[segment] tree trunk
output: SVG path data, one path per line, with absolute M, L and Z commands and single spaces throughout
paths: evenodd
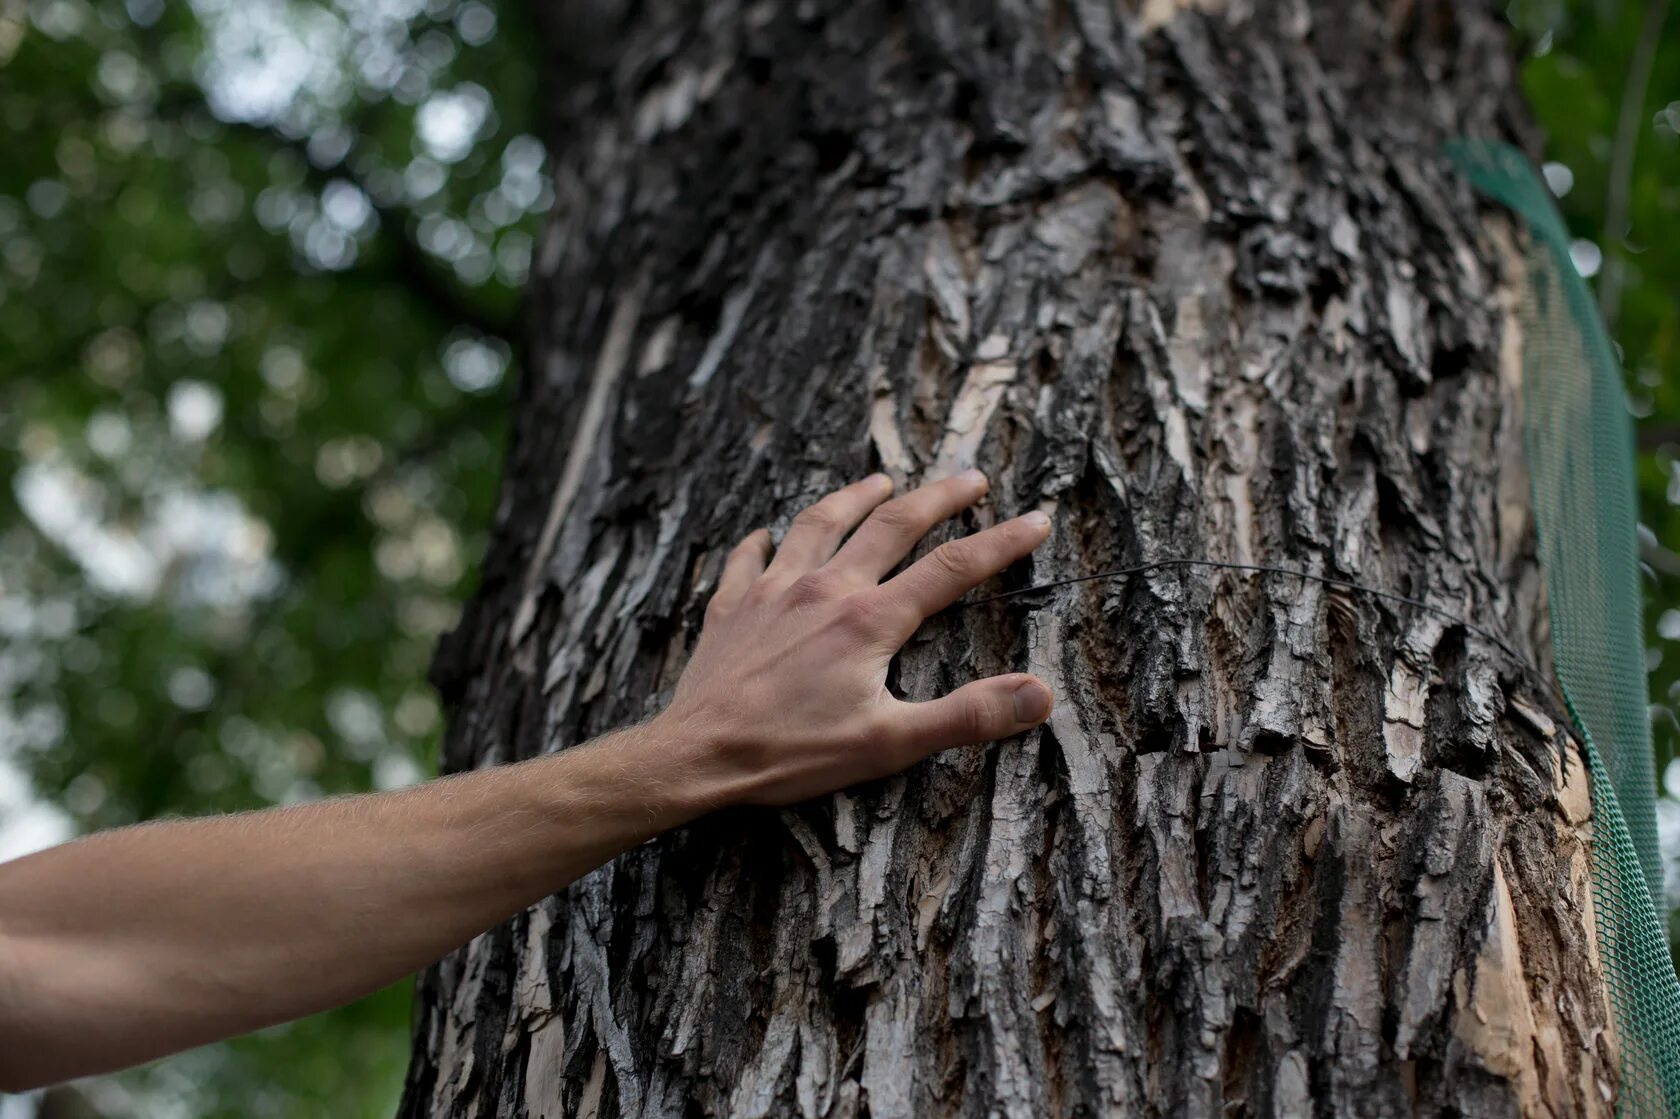
M 1618 1083 L 1591 925 L 1585 780 L 1553 693 L 1516 408 L 1520 271 L 1501 215 L 1483 212 L 1437 153 L 1453 135 L 1511 136 L 1526 129 L 1503 30 L 1488 5 L 1452 0 L 971 0 L 908 4 L 876 0 L 605 0 L 547 6 L 557 205 L 533 267 L 531 347 L 498 522 L 478 595 L 434 668 L 451 716 L 445 768 L 456 771 L 559 750 L 653 713 L 671 693 L 728 545 L 876 467 L 907 485 L 976 464 L 993 478 L 992 497 L 950 535 L 1038 506 L 1054 517 L 1052 540 L 995 591 L 1174 556 L 1284 566 L 1422 599 L 1449 615 L 1286 574 L 1183 567 L 1065 586 L 933 618 L 898 658 L 892 685 L 925 699 L 978 675 L 1030 668 L 1054 686 L 1059 706 L 1042 730 L 786 811 L 728 811 L 637 849 L 454 954 L 424 977 L 405 1116 L 935 1116 L 1607 1114 Z

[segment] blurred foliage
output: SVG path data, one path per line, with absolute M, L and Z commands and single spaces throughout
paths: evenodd
M 0 0 L 0 117 L 8 147 L 0 166 L 0 474 L 0 761 L 17 818 L 33 818 L 30 834 L 0 837 L 14 846 L 164 815 L 234 810 L 412 782 L 433 768 L 440 715 L 423 677 L 435 636 L 453 622 L 490 518 L 506 408 L 504 392 L 535 221 L 550 199 L 535 122 L 533 38 L 520 7 L 473 0 L 27 0 Z M 81 1087 L 99 1114 L 140 1116 L 389 1115 L 407 1059 L 408 991 L 405 983 L 351 1008 Z M 24 781 L 59 813 L 18 810 Z
M 0 855 L 68 833 L 166 815 L 240 809 L 415 781 L 434 765 L 439 713 L 422 677 L 433 639 L 453 620 L 490 517 L 522 286 L 538 217 L 550 198 L 537 139 L 534 37 L 518 4 L 497 0 L 0 0 L 0 122 L 9 141 L 0 176 L 0 534 Z M 1651 2 L 1516 0 L 1508 9 L 1525 52 L 1524 86 L 1549 137 L 1547 175 L 1578 238 L 1576 262 L 1606 288 L 1638 418 L 1650 599 L 1652 698 L 1662 762 L 1675 758 L 1680 700 L 1680 92 L 1680 15 L 1652 31 Z M 78 1087 L 82 1112 L 108 1116 L 388 1116 L 408 1054 L 406 984 L 342 1010 Z M 1664 802 L 1670 854 L 1680 845 L 1680 804 Z

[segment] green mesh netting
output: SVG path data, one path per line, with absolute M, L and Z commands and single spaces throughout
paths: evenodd
M 1480 191 L 1519 214 L 1529 227 L 1527 291 L 1522 318 L 1523 425 L 1542 565 L 1547 581 L 1556 674 L 1585 749 L 1593 803 L 1592 863 L 1595 918 L 1622 1081 L 1617 1112 L 1624 1117 L 1680 1116 L 1680 990 L 1657 906 L 1663 895 L 1654 803 L 1655 777 L 1647 707 L 1641 596 L 1636 555 L 1636 517 L 1632 435 L 1618 361 L 1585 284 L 1571 263 L 1568 234 L 1543 184 L 1526 157 L 1509 145 L 1466 140 L 1450 146 L 1449 155 Z

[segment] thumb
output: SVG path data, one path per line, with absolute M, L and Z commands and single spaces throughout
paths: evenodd
M 1045 721 L 1054 703 L 1050 687 L 1033 675 L 1018 672 L 974 681 L 937 700 L 905 704 L 905 723 L 913 745 L 921 755 L 953 747 L 992 741 L 1021 733 Z

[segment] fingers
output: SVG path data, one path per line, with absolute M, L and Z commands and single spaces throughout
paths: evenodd
M 1029 730 L 1046 720 L 1054 704 L 1049 686 L 1030 674 L 1016 673 L 974 681 L 941 698 L 925 702 L 902 704 L 900 725 L 917 757 L 952 747 L 993 741 Z
M 764 571 L 771 553 L 771 538 L 767 529 L 760 528 L 747 536 L 730 553 L 719 576 L 717 587 L 708 606 L 709 610 L 730 610 L 739 602 L 753 583 Z
M 843 573 L 875 584 L 896 566 L 931 528 L 977 501 L 988 489 L 986 477 L 977 470 L 969 470 L 949 478 L 923 486 L 883 505 L 874 511 L 834 558 L 832 565 Z
M 907 639 L 925 618 L 960 599 L 967 591 L 1030 553 L 1047 537 L 1051 522 L 1044 512 L 1033 511 L 976 534 L 944 543 L 883 585 L 877 593 L 884 599 L 886 615 L 899 620 L 903 640 Z
M 890 478 L 883 474 L 876 474 L 827 495 L 798 514 L 776 552 L 768 571 L 778 576 L 795 577 L 814 570 L 828 561 L 848 533 L 891 493 L 893 486 Z

